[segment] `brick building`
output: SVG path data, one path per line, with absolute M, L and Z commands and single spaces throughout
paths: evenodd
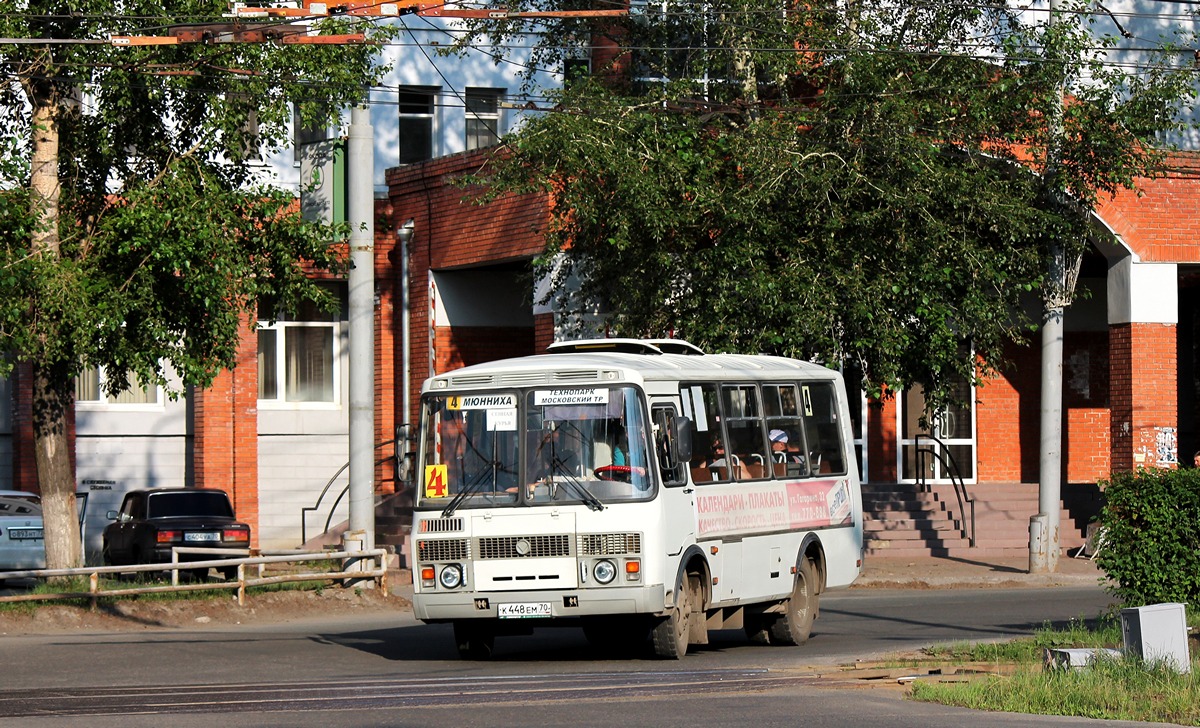
M 1063 463 L 1065 491 L 1093 500 L 1097 482 L 1114 471 L 1144 466 L 1174 467 L 1200 447 L 1195 414 L 1197 267 L 1200 263 L 1200 221 L 1186 212 L 1197 204 L 1200 181 L 1181 173 L 1142 183 L 1142 194 L 1122 193 L 1098 210 L 1096 241 L 1081 263 L 1077 299 L 1065 313 Z M 546 200 L 530 198 L 508 199 L 483 207 L 464 200 L 470 193 L 447 182 L 452 176 L 476 169 L 481 160 L 470 154 L 389 171 L 389 199 L 394 221 L 412 220 L 415 232 L 411 260 L 413 393 L 426 375 L 481 361 L 540 351 L 555 336 L 554 312 L 538 308 L 530 277 L 530 262 L 540 251 Z M 932 446 L 951 455 L 962 478 L 982 493 L 1039 481 L 1040 341 L 1035 335 L 1030 346 L 1009 348 L 1012 364 L 973 390 L 965 381 L 959 394 L 975 405 L 942 413 L 933 426 L 941 443 Z M 886 401 L 867 403 L 860 395 L 861 473 L 869 483 L 948 482 L 951 474 L 940 460 L 917 462 L 919 423 L 924 404 L 920 391 L 905 391 Z M 1029 513 L 1010 516 L 1009 548 L 1015 548 L 1013 530 L 1025 531 Z M 1062 543 L 1077 545 L 1087 521 L 1078 516 Z
M 314 314 L 246 331 L 236 370 L 221 374 L 212 387 L 172 403 L 159 393 L 121 403 L 81 390 L 73 421 L 78 484 L 89 493 L 88 546 L 94 554 L 105 514 L 129 488 L 162 485 L 222 486 L 232 493 L 240 516 L 255 525 L 256 543 L 272 547 L 295 546 L 346 519 L 339 468 L 346 460 L 344 320 Z M 1064 362 L 1064 483 L 1091 488 L 1113 470 L 1148 465 L 1172 467 L 1200 447 L 1195 405 L 1200 256 L 1200 219 L 1186 212 L 1197 205 L 1200 180 L 1177 174 L 1143 183 L 1142 195 L 1126 193 L 1106 202 L 1098 212 L 1098 241 L 1082 263 L 1079 286 L 1089 293 L 1066 309 Z M 508 197 L 482 206 L 451 179 L 478 168 L 486 152 L 469 152 L 389 170 L 387 200 L 377 200 L 376 243 L 376 391 L 377 489 L 382 500 L 401 490 L 390 456 L 397 427 L 413 418 L 421 382 L 427 375 L 478 362 L 541 351 L 555 338 L 555 313 L 538 305 L 530 262 L 541 250 L 548 200 L 537 197 Z M 969 485 L 1008 488 L 1037 482 L 1040 354 L 1036 346 L 1011 349 L 1013 365 L 966 395 L 975 405 L 936 418 L 937 433 Z M 860 401 L 861 471 L 869 484 L 916 481 L 917 420 L 924 406 L 919 392 L 905 392 L 879 404 Z M 13 406 L 4 422 L 13 486 L 34 490 L 28 381 L 18 373 L 9 384 Z M 397 227 L 411 220 L 409 271 L 411 345 L 409 385 L 414 411 L 403 413 L 404 358 L 400 346 L 403 316 Z M 403 522 L 388 517 L 386 508 L 379 523 L 381 543 L 395 543 Z M 950 476 L 935 461 L 923 475 L 936 483 Z M 405 493 L 391 500 L 403 508 Z
M 520 100 L 508 91 L 518 85 L 511 69 L 488 76 L 477 70 L 492 63 L 460 64 L 447 72 L 421 63 L 398 63 L 389 80 L 400 96 L 396 108 L 375 104 L 378 167 L 400 163 L 386 172 L 386 198 L 376 199 L 376 432 L 381 531 L 403 528 L 389 513 L 406 500 L 390 458 L 397 428 L 415 416 L 401 405 L 406 384 L 414 403 L 424 377 L 471 363 L 540 351 L 556 337 L 555 313 L 539 304 L 530 262 L 541 250 L 548 200 L 533 197 L 507 198 L 482 206 L 470 202 L 471 191 L 448 183 L 451 178 L 477 169 L 486 152 L 460 152 L 491 143 L 518 123 Z M 233 495 L 239 515 L 253 524 L 256 545 L 292 548 L 346 519 L 344 463 L 348 462 L 344 317 L 304 311 L 294 319 L 247 329 L 236 370 L 221 374 L 212 387 L 173 402 L 157 391 L 114 400 L 82 384 L 71 423 L 78 488 L 89 493 L 86 546 L 95 555 L 105 515 L 130 488 L 169 485 L 224 487 Z M 1096 243 L 1083 262 L 1079 286 L 1088 293 L 1065 311 L 1063 482 L 1089 488 L 1113 470 L 1187 462 L 1200 445 L 1196 412 L 1197 332 L 1200 304 L 1200 216 L 1200 179 L 1186 171 L 1143 183 L 1143 194 L 1122 193 L 1098 209 Z M 942 413 L 936 432 L 967 483 L 1013 491 L 1038 480 L 1040 354 L 1035 345 L 1009 351 L 1014 364 L 981 387 L 960 392 L 973 406 Z M 920 392 L 906 391 L 885 402 L 870 403 L 858 396 L 863 479 L 873 484 L 911 483 L 921 476 L 939 483 L 950 475 L 938 461 L 918 472 Z M 36 488 L 32 457 L 28 382 L 20 373 L 0 387 L 11 395 L 12 408 L 0 407 L 0 487 Z M 398 228 L 410 219 L 408 303 L 401 300 Z M 593 47 L 595 68 L 620 55 L 612 44 Z M 407 378 L 400 329 L 407 318 L 411 332 Z M 302 168 L 289 156 L 274 166 L 298 180 Z M 344 282 L 330 281 L 334 291 L 344 295 Z M 378 543 L 395 543 L 381 532 Z

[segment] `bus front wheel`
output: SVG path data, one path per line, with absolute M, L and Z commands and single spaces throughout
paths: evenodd
M 688 575 L 684 580 L 674 605 L 667 617 L 661 620 L 654 628 L 651 635 L 655 654 L 664 659 L 682 659 L 686 654 L 688 648 L 693 607 L 693 601 L 698 598 L 698 579 L 693 575 Z
M 482 626 L 468 621 L 455 621 L 453 625 L 455 642 L 460 658 L 474 660 L 485 660 L 490 658 L 493 652 L 495 636 L 493 632 Z
M 802 560 L 796 576 L 792 592 L 785 604 L 785 613 L 776 617 L 770 628 L 770 636 L 772 644 L 789 645 L 797 645 L 805 643 L 809 638 L 818 606 L 816 570 L 812 560 L 807 558 Z

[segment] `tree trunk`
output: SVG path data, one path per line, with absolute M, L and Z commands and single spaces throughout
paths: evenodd
M 42 501 L 47 568 L 79 567 L 82 559 L 79 526 L 75 502 L 75 479 L 72 471 L 66 422 L 73 394 L 69 367 L 60 362 L 35 362 L 32 400 L 34 432 L 35 462 Z M 54 82 L 33 79 L 24 83 L 32 109 L 31 152 L 32 163 L 30 184 L 32 213 L 38 222 L 30 240 L 31 253 L 56 262 L 60 255 L 59 206 L 61 191 L 59 179 L 59 97 Z M 46 66 L 48 74 L 52 64 L 47 53 Z
M 82 553 L 75 495 L 75 480 L 70 457 L 70 442 L 67 436 L 67 417 L 73 395 L 71 382 L 65 367 L 35 364 L 33 380 L 33 414 L 35 461 L 43 506 L 47 568 L 71 568 L 81 565 Z
M 27 83 L 26 88 L 30 103 L 33 107 L 32 120 L 31 161 L 31 210 L 37 222 L 31 241 L 32 252 L 57 258 L 60 250 L 58 232 L 60 188 L 59 176 L 59 156 L 58 101 L 51 85 L 35 81 Z

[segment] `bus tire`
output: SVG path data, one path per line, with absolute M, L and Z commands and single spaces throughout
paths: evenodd
M 809 638 L 818 606 L 816 570 L 811 559 L 806 558 L 801 561 L 796 576 L 791 594 L 784 604 L 785 610 L 784 614 L 777 617 L 770 628 L 771 643 L 782 645 L 799 645 L 805 643 Z
M 651 634 L 655 655 L 665 659 L 681 659 L 686 655 L 689 643 L 690 623 L 692 617 L 693 601 L 697 597 L 694 585 L 695 577 L 689 574 L 684 580 L 674 605 L 667 617 L 661 620 L 653 629 Z
M 493 653 L 495 637 L 494 633 L 485 627 L 468 621 L 455 621 L 453 625 L 455 642 L 460 658 L 472 660 L 488 660 Z
M 748 639 L 754 644 L 761 645 L 768 645 L 771 643 L 770 636 L 770 627 L 773 620 L 759 612 L 758 614 L 745 614 L 743 618 L 743 630 Z

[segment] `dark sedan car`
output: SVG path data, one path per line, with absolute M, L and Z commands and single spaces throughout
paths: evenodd
M 110 511 L 107 515 L 113 522 L 105 528 L 102 538 L 102 552 L 105 565 L 121 565 L 172 562 L 172 547 L 181 546 L 212 548 L 247 549 L 250 544 L 250 529 L 248 525 L 237 521 L 228 495 L 222 490 L 186 488 L 156 488 L 131 491 L 126 494 L 119 511 Z M 222 557 L 218 555 L 180 554 L 180 560 L 208 560 Z M 224 569 L 225 578 L 231 578 L 236 572 L 236 566 Z M 192 571 L 199 578 L 207 577 L 207 568 Z

